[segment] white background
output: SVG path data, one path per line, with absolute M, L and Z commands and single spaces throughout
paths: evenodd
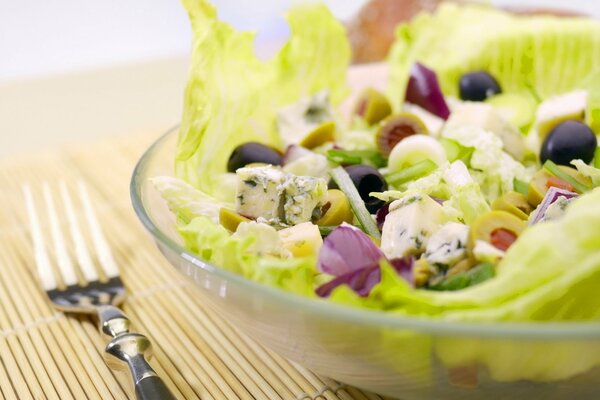
M 0 157 L 87 141 L 101 136 L 130 134 L 151 131 L 158 135 L 177 123 L 180 117 L 183 90 L 186 78 L 191 35 L 186 14 L 179 0 L 0 0 Z M 271 44 L 286 35 L 280 15 L 296 0 L 214 0 L 221 18 L 241 29 L 259 30 L 258 41 Z M 494 3 L 533 7 L 541 5 L 578 10 L 600 17 L 600 0 L 493 0 Z M 365 0 L 324 0 L 339 18 L 348 19 L 358 10 Z

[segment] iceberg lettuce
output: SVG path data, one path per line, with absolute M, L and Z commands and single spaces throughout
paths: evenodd
M 480 4 L 462 5 L 443 3 L 433 14 L 422 13 L 411 21 L 400 25 L 396 31 L 396 38 L 388 57 L 390 65 L 390 83 L 388 95 L 397 110 L 404 98 L 410 66 L 417 61 L 436 71 L 443 93 L 458 98 L 458 84 L 460 76 L 467 71 L 485 70 L 497 78 L 504 92 L 516 92 L 530 88 L 543 98 L 569 91 L 577 87 L 582 78 L 587 76 L 596 69 L 600 50 L 600 21 L 590 18 L 539 16 L 523 18 Z
M 229 155 L 239 143 L 257 141 L 281 147 L 282 141 L 276 129 L 275 118 L 278 109 L 322 90 L 328 90 L 333 104 L 339 104 L 348 93 L 345 78 L 350 56 L 350 49 L 343 27 L 324 5 L 298 5 L 287 14 L 291 35 L 288 41 L 276 55 L 267 61 L 260 61 L 254 53 L 254 33 L 239 32 L 229 25 L 218 20 L 215 9 L 205 0 L 182 0 L 191 20 L 193 35 L 192 61 L 184 101 L 184 109 L 179 135 L 175 165 L 176 175 L 193 186 L 221 200 L 232 202 L 231 193 L 221 191 L 221 183 Z

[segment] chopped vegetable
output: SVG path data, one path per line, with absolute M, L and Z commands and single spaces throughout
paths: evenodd
M 331 161 L 341 165 L 346 165 L 365 164 L 370 165 L 376 168 L 380 168 L 386 165 L 387 163 L 385 159 L 381 154 L 381 153 L 375 150 L 353 150 L 331 149 L 327 151 L 327 158 Z
M 355 216 L 366 233 L 374 237 L 379 239 L 381 236 L 376 224 L 366 207 L 359 193 L 347 172 L 341 167 L 331 170 L 331 176 L 343 193 L 347 196 Z
M 584 193 L 590 190 L 590 187 L 580 182 L 576 179 L 562 170 L 560 167 L 550 160 L 547 160 L 543 166 L 544 170 L 545 170 L 554 176 L 564 181 L 569 183 L 579 193 Z
M 417 105 L 437 116 L 445 120 L 450 115 L 450 111 L 440 88 L 435 72 L 418 62 L 415 62 L 411 68 L 405 96 L 406 101 Z
M 562 188 L 551 187 L 547 192 L 544 198 L 540 204 L 535 211 L 531 214 L 531 218 L 529 224 L 533 225 L 540 222 L 545 218 L 549 208 L 553 204 L 560 198 L 571 199 L 577 197 L 578 195 L 572 191 L 566 190 Z
M 427 158 L 399 171 L 393 173 L 386 176 L 387 181 L 392 185 L 398 186 L 410 181 L 416 180 L 434 171 L 438 166 L 432 161 Z

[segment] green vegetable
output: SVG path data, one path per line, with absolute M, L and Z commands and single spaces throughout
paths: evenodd
M 330 172 L 333 179 L 349 200 L 351 207 L 355 215 L 363 229 L 366 233 L 377 239 L 381 239 L 381 234 L 376 224 L 368 210 L 367 210 L 363 201 L 348 174 L 343 167 L 337 167 Z
M 397 186 L 405 183 L 411 181 L 415 180 L 424 176 L 434 171 L 438 166 L 432 161 L 427 159 L 419 162 L 413 165 L 393 173 L 386 176 L 386 180 L 387 180 L 389 184 Z
M 524 194 L 522 195 L 527 196 L 529 191 L 529 183 L 523 181 L 519 179 L 515 178 L 513 181 L 514 190 L 519 193 Z
M 595 152 L 594 161 L 594 167 L 596 168 L 600 168 L 600 147 L 598 147 Z
M 513 190 L 513 183 L 515 178 L 525 181 L 529 181 L 530 173 L 523 165 L 503 150 L 502 140 L 496 135 L 479 127 L 465 125 L 467 126 L 456 126 L 444 129 L 442 136 L 448 140 L 452 140 L 462 147 L 470 149 L 471 153 L 467 165 L 480 186 L 481 190 L 487 201 L 491 202 L 505 193 Z
M 221 209 L 234 210 L 236 206 L 232 203 L 221 201 L 195 188 L 182 180 L 176 178 L 165 176 L 159 176 L 151 178 L 152 183 L 166 201 L 170 210 L 177 215 L 178 220 L 184 223 L 188 223 L 196 217 L 203 216 L 210 218 L 214 222 L 218 223 Z
M 464 271 L 447 278 L 435 285 L 429 287 L 429 289 L 439 291 L 453 291 L 462 289 L 479 284 L 492 278 L 495 276 L 495 270 L 494 265 L 487 263 L 482 263 L 466 271 Z
M 561 179 L 570 184 L 576 189 L 578 193 L 584 193 L 590 190 L 591 188 L 583 184 L 576 179 L 559 168 L 560 167 L 550 160 L 548 160 L 544 163 L 543 167 L 547 172 Z
M 441 138 L 440 141 L 447 155 L 448 161 L 452 162 L 457 160 L 461 161 L 467 165 L 469 165 L 471 157 L 475 148 L 460 145 L 457 141 L 445 138 Z
M 596 166 L 593 167 L 584 163 L 581 159 L 571 161 L 571 164 L 576 167 L 579 173 L 584 176 L 588 177 L 591 181 L 594 187 L 600 186 L 600 169 Z
M 286 16 L 291 32 L 289 40 L 275 56 L 267 61 L 260 61 L 254 53 L 254 33 L 238 32 L 226 23 L 217 20 L 215 9 L 205 0 L 182 0 L 192 23 L 193 49 L 189 79 L 185 92 L 184 109 L 176 155 L 175 170 L 178 177 L 210 195 L 232 202 L 231 193 L 223 193 L 221 184 L 227 161 L 233 149 L 243 142 L 256 141 L 280 148 L 282 141 L 276 129 L 276 113 L 282 106 L 291 104 L 302 98 L 327 89 L 333 104 L 339 104 L 348 94 L 345 78 L 350 56 L 350 50 L 344 28 L 324 5 L 297 5 Z
M 196 217 L 188 223 L 179 226 L 178 230 L 182 237 L 187 248 L 212 264 L 244 276 L 249 279 L 273 287 L 277 287 L 295 293 L 311 297 L 315 296 L 314 291 L 314 280 L 316 260 L 314 257 L 306 257 L 282 259 L 273 256 L 257 254 L 255 250 L 256 242 L 263 240 L 258 236 L 249 234 L 239 235 L 231 235 L 225 228 L 206 217 Z
M 446 3 L 438 7 L 434 14 L 421 13 L 409 22 L 400 25 L 396 30 L 396 39 L 388 56 L 391 74 L 388 98 L 394 101 L 393 108 L 398 110 L 404 97 L 409 68 L 417 60 L 435 71 L 444 94 L 458 97 L 458 83 L 460 76 L 466 72 L 481 70 L 488 72 L 497 79 L 504 92 L 518 92 L 530 87 L 544 99 L 554 94 L 566 93 L 576 87 L 581 80 L 597 68 L 594 56 L 600 52 L 600 22 L 594 19 L 542 16 L 529 16 L 525 18 L 507 13 L 491 7 L 483 7 L 479 4 L 465 5 Z M 571 49 L 567 56 L 565 43 Z
M 338 164 L 349 165 L 363 164 L 370 165 L 376 168 L 380 168 L 386 165 L 386 161 L 381 154 L 381 153 L 376 150 L 352 150 L 332 149 L 327 151 L 326 155 L 329 160 Z

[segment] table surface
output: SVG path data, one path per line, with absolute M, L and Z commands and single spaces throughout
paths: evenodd
M 0 365 L 0 399 L 132 399 L 128 376 L 113 375 L 102 359 L 104 345 L 94 319 L 67 315 L 53 309 L 38 284 L 28 222 L 21 189 L 25 182 L 33 189 L 43 233 L 49 238 L 49 224 L 41 205 L 43 182 L 49 182 L 54 195 L 58 195 L 58 182 L 64 180 L 73 193 L 76 182 L 83 181 L 87 186 L 100 222 L 115 257 L 128 292 L 124 310 L 134 322 L 135 330 L 148 334 L 155 347 L 154 367 L 180 399 L 262 399 L 266 400 L 317 399 L 376 400 L 381 398 L 318 376 L 262 347 L 232 327 L 199 301 L 197 290 L 163 258 L 135 216 L 129 200 L 129 178 L 135 162 L 152 141 L 158 137 L 159 132 L 148 132 L 143 134 L 97 141 L 90 145 L 67 146 L 62 149 L 0 160 L 0 186 L 4 189 L 0 201 Z M 62 229 L 67 229 L 66 219 L 61 216 L 59 220 Z

